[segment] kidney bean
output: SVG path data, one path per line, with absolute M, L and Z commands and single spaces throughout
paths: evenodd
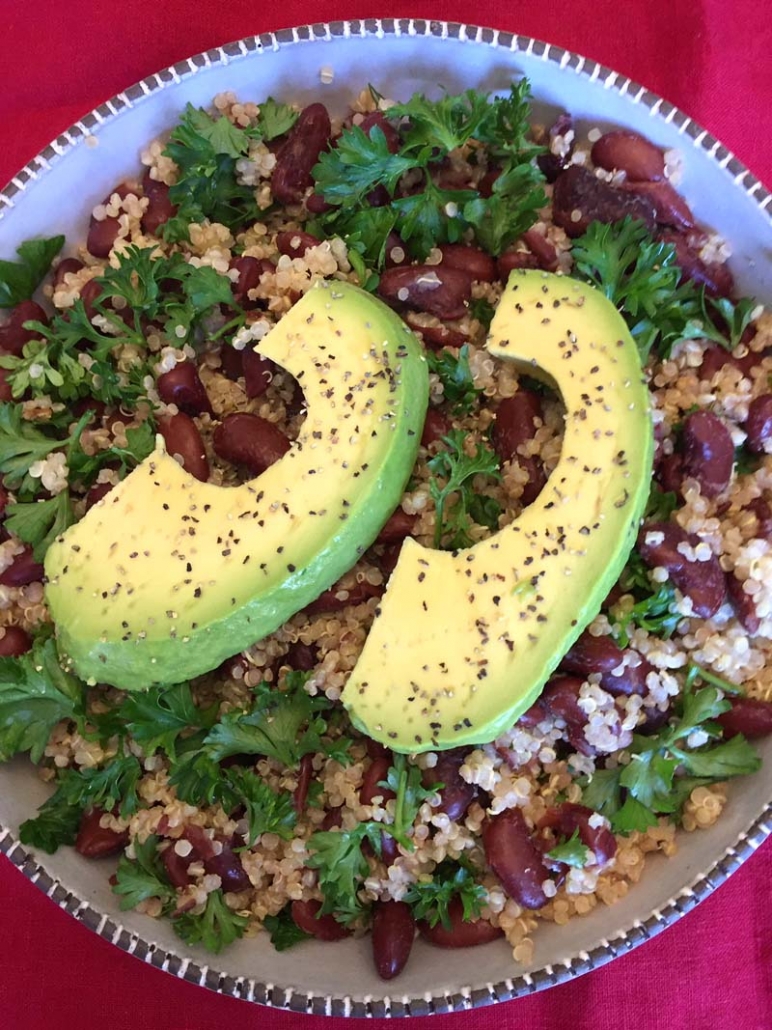
M 429 407 L 427 411 L 421 438 L 421 445 L 427 447 L 440 440 L 449 433 L 452 427 L 450 420 L 437 409 Z
M 100 501 L 104 499 L 113 488 L 114 484 L 107 482 L 94 484 L 89 490 L 86 495 L 86 512 L 96 505 Z
M 251 882 L 241 863 L 240 857 L 233 849 L 230 843 L 226 841 L 221 841 L 222 849 L 219 854 L 213 855 L 204 861 L 204 868 L 207 873 L 220 876 L 223 890 L 227 892 L 235 892 L 251 888 Z
M 479 787 L 475 784 L 468 783 L 460 776 L 460 770 L 469 752 L 469 748 L 456 748 L 438 753 L 437 763 L 433 768 L 423 770 L 422 780 L 425 787 L 429 788 L 436 783 L 442 783 L 443 787 L 439 790 L 440 804 L 434 811 L 445 813 L 451 821 L 458 822 L 464 817 L 470 804 L 479 796 Z
M 541 696 L 524 712 L 520 716 L 517 721 L 517 725 L 527 729 L 532 729 L 536 727 L 543 721 L 548 718 L 550 713 L 547 705 Z
M 404 265 L 409 262 L 409 255 L 405 244 L 401 238 L 396 232 L 392 231 L 387 237 L 385 249 L 385 267 L 388 268 Z
M 31 649 L 32 643 L 30 636 L 22 627 L 15 625 L 9 625 L 3 628 L 0 638 L 0 657 L 17 657 L 27 652 Z
M 714 497 L 723 492 L 729 484 L 734 463 L 734 448 L 729 431 L 718 417 L 707 411 L 700 411 L 689 414 L 684 420 L 681 441 L 684 475 L 695 479 L 699 482 L 702 494 L 707 497 Z
M 326 202 L 321 194 L 315 193 L 310 193 L 305 200 L 305 205 L 308 212 L 315 215 L 324 213 L 332 209 L 334 206 Z
M 311 754 L 306 754 L 301 758 L 297 785 L 293 793 L 293 806 L 298 814 L 302 814 L 305 810 L 309 788 L 313 774 L 313 758 Z
M 37 562 L 33 556 L 33 551 L 31 547 L 25 546 L 23 551 L 16 555 L 9 566 L 0 574 L 0 585 L 12 587 L 19 587 L 43 580 L 44 575 L 43 565 Z
M 529 229 L 523 235 L 523 239 L 531 251 L 536 257 L 538 261 L 538 266 L 544 270 L 553 272 L 558 270 L 558 259 L 556 250 L 552 243 L 543 235 L 534 229 Z
M 417 515 L 407 513 L 399 506 L 392 514 L 382 528 L 375 542 L 380 544 L 399 542 L 409 535 L 418 519 Z
M 539 426 L 543 423 L 543 410 L 541 397 L 533 391 L 521 388 L 514 396 L 504 398 L 498 406 L 491 433 L 491 437 L 494 449 L 503 462 L 518 457 L 518 448 L 533 439 Z
M 682 483 L 684 478 L 683 463 L 683 455 L 676 453 L 662 456 L 656 467 L 656 478 L 662 490 L 666 492 L 674 492 L 680 499 Z
M 340 807 L 327 810 L 321 826 L 321 830 L 328 831 L 334 829 L 340 828 L 342 824 L 342 811 Z
M 639 552 L 644 563 L 651 568 L 664 567 L 675 585 L 683 594 L 691 599 L 694 614 L 701 618 L 710 618 L 717 612 L 724 600 L 726 591 L 725 577 L 717 558 L 713 555 L 706 561 L 689 561 L 679 550 L 679 545 L 697 546 L 701 541 L 697 535 L 688 533 L 676 524 L 651 522 L 643 525 L 638 538 Z
M 584 233 L 592 221 L 597 220 L 606 223 L 616 222 L 627 216 L 641 221 L 652 231 L 656 223 L 655 206 L 645 197 L 614 188 L 596 177 L 590 170 L 574 164 L 556 179 L 553 192 L 553 220 L 571 237 L 578 237 Z
M 235 381 L 244 375 L 243 360 L 244 350 L 237 350 L 229 344 L 223 344 L 220 352 L 221 366 L 222 373 L 230 380 Z
M 572 676 L 556 676 L 548 683 L 541 697 L 542 702 L 551 713 L 563 719 L 566 724 L 566 733 L 570 744 L 579 753 L 589 757 L 596 755 L 595 748 L 588 742 L 584 734 L 584 728 L 587 724 L 588 717 L 578 704 L 579 693 L 584 679 Z
M 431 350 L 440 350 L 445 347 L 459 348 L 468 341 L 468 335 L 457 330 L 443 325 L 428 326 L 421 323 L 419 318 L 406 313 L 404 320 L 415 332 L 419 333 L 425 347 Z
M 529 269 L 535 269 L 539 268 L 539 259 L 533 252 L 512 249 L 504 252 L 497 258 L 497 270 L 499 279 L 506 283 L 512 270 Z
M 372 937 L 373 958 L 376 970 L 381 979 L 390 980 L 397 976 L 405 967 L 409 958 L 415 935 L 415 921 L 410 906 L 404 902 L 390 901 L 376 901 L 373 906 Z
M 657 732 L 666 725 L 669 720 L 672 713 L 672 705 L 669 701 L 665 709 L 661 709 L 657 707 L 647 707 L 640 709 L 644 717 L 644 722 L 639 722 L 635 730 L 637 734 L 645 736 L 653 734 Z
M 692 242 L 692 236 L 666 229 L 661 231 L 656 235 L 660 241 L 674 245 L 676 253 L 676 262 L 682 270 L 682 280 L 692 280 L 698 285 L 704 285 L 707 293 L 713 296 L 730 296 L 734 289 L 734 279 L 727 265 L 715 262 L 706 262 L 699 257 L 697 242 Z
M 359 791 L 359 802 L 364 805 L 372 805 L 374 798 L 378 796 L 382 798 L 382 805 L 395 798 L 394 792 L 386 787 L 379 786 L 380 782 L 386 779 L 393 760 L 391 752 L 387 751 L 384 755 L 375 757 L 365 771 L 362 784 Z
M 290 645 L 284 659 L 285 663 L 289 665 L 293 670 L 300 671 L 310 671 L 315 668 L 317 661 L 317 651 L 315 646 L 303 643 L 302 641 L 296 641 Z
M 752 596 L 746 593 L 740 580 L 733 573 L 726 573 L 726 580 L 727 595 L 735 611 L 736 617 L 745 630 L 753 636 L 758 632 L 761 621 L 757 613 Z
M 694 230 L 696 224 L 692 212 L 685 201 L 666 180 L 654 182 L 635 182 L 623 183 L 621 188 L 644 197 L 654 205 L 656 219 L 658 224 L 674 228 L 680 231 Z
M 461 318 L 467 312 L 467 304 L 471 297 L 471 278 L 459 269 L 434 265 L 418 264 L 409 266 L 389 268 L 384 271 L 379 282 L 378 291 L 381 297 L 388 302 L 400 304 L 432 314 L 439 318 L 448 320 Z
M 624 171 L 628 180 L 652 182 L 660 180 L 664 177 L 665 163 L 662 150 L 638 133 L 625 130 L 615 130 L 603 134 L 592 146 L 591 155 L 592 163 L 608 171 Z
M 271 180 L 273 197 L 279 203 L 287 205 L 301 201 L 306 191 L 313 185 L 312 170 L 320 155 L 329 142 L 332 132 L 329 114 L 322 103 L 314 103 L 304 108 L 277 153 Z
M 127 846 L 129 839 L 128 829 L 120 832 L 100 826 L 101 817 L 105 814 L 103 810 L 97 807 L 93 807 L 85 811 L 81 817 L 75 844 L 75 850 L 84 857 L 91 859 L 98 859 L 118 854 Z
M 553 153 L 552 146 L 557 137 L 565 137 L 568 133 L 573 131 L 573 123 L 569 114 L 561 113 L 549 130 L 548 136 L 549 148 L 547 152 L 539 155 L 537 159 L 538 166 L 549 183 L 553 183 L 558 176 L 567 166 L 570 161 L 574 149 L 573 140 L 560 149 L 565 149 L 565 154 Z
M 258 476 L 282 457 L 291 448 L 290 440 L 272 423 L 254 414 L 243 412 L 238 412 L 226 416 L 214 432 L 212 441 L 214 450 L 220 458 L 233 464 L 245 466 L 252 475 Z
M 243 373 L 247 397 L 251 399 L 261 396 L 267 391 L 276 369 L 274 362 L 248 347 L 242 352 L 243 366 Z
M 30 321 L 39 321 L 47 326 L 49 319 L 43 308 L 35 302 L 30 300 L 24 300 L 9 310 L 9 319 L 5 325 L 0 326 L 0 353 L 10 354 L 18 357 L 22 355 L 24 345 L 31 340 L 39 338 L 40 334 L 31 329 L 24 328 L 24 323 Z
M 300 929 L 319 940 L 330 942 L 340 940 L 348 936 L 350 931 L 337 921 L 331 913 L 319 914 L 322 904 L 319 900 L 297 901 L 292 901 L 291 908 L 292 919 Z
M 86 283 L 82 288 L 80 294 L 80 298 L 84 306 L 85 313 L 90 321 L 96 313 L 96 309 L 95 304 L 101 297 L 103 290 L 102 285 L 97 278 L 93 278 Z
M 584 845 L 594 852 L 597 862 L 603 866 L 615 856 L 617 845 L 614 835 L 605 825 L 595 826 L 590 825 L 590 820 L 596 813 L 591 809 L 582 805 L 568 802 L 564 802 L 559 807 L 559 824 L 561 833 L 568 839 L 578 830 L 579 837 Z
M 457 244 L 443 244 L 438 248 L 442 254 L 442 266 L 458 269 L 470 276 L 473 281 L 493 282 L 497 277 L 496 262 L 492 257 L 478 247 L 470 245 L 455 243 Z
M 614 641 L 611 637 L 605 636 L 596 637 L 585 630 L 569 649 L 560 663 L 561 669 L 571 673 L 580 674 L 584 676 L 595 673 L 605 674 L 611 672 L 620 665 L 624 658 L 624 652 Z
M 148 204 L 142 216 L 141 225 L 144 233 L 151 235 L 157 235 L 158 229 L 177 214 L 177 208 L 170 199 L 169 186 L 162 182 L 151 177 L 149 167 L 145 172 L 142 180 L 143 196 L 148 199 Z
M 213 410 L 203 383 L 200 378 L 196 365 L 191 361 L 183 361 L 176 364 L 173 368 L 159 376 L 157 382 L 157 390 L 162 401 L 167 404 L 174 404 L 182 411 L 189 415 L 197 415 L 207 412 L 212 414 Z
M 424 921 L 418 922 L 418 929 L 421 937 L 432 945 L 443 948 L 464 948 L 486 944 L 503 936 L 503 931 L 486 920 L 465 921 L 463 917 L 463 904 L 457 896 L 448 903 L 448 915 L 451 926 L 447 929 L 440 921 L 433 927 Z
M 11 497 L 5 487 L 0 484 L 0 521 L 4 518 L 7 506 Z
M 763 394 L 752 400 L 749 406 L 745 429 L 747 436 L 746 442 L 748 449 L 754 453 L 761 454 L 765 452 L 764 444 L 772 438 L 772 394 Z
M 751 512 L 755 515 L 757 522 L 757 527 L 754 535 L 759 538 L 768 539 L 772 540 L 772 509 L 764 498 L 759 497 L 752 500 L 746 506 L 746 510 Z
M 321 242 L 318 238 L 309 233 L 298 230 L 292 231 L 283 231 L 278 233 L 276 237 L 276 243 L 279 253 L 291 257 L 302 257 L 306 251 L 319 245 Z
M 375 111 L 368 114 L 364 117 L 358 127 L 369 137 L 373 128 L 376 127 L 383 133 L 386 141 L 388 151 L 395 154 L 399 151 L 401 144 L 400 136 L 397 130 L 386 118 L 383 113 L 379 111 Z
M 120 230 L 120 222 L 118 217 L 108 216 L 99 221 L 92 215 L 90 219 L 86 248 L 91 255 L 98 258 L 108 258 Z M 111 197 L 116 193 L 123 199 L 133 192 L 126 183 L 121 183 L 105 197 L 103 204 L 109 204 Z
M 65 275 L 69 273 L 75 273 L 81 270 L 84 266 L 83 262 L 73 257 L 69 257 L 61 260 L 54 270 L 53 277 L 53 284 L 55 287 L 63 284 Z
M 717 722 L 722 726 L 724 738 L 730 739 L 740 733 L 748 739 L 757 739 L 769 735 L 772 731 L 772 702 L 745 697 L 728 697 L 731 708 L 717 717 Z
M 338 583 L 322 593 L 317 598 L 302 610 L 307 614 L 317 614 L 338 611 L 348 606 L 361 604 L 373 597 L 378 597 L 382 595 L 385 588 L 383 584 L 377 585 L 365 581 L 357 583 L 343 589 Z M 346 597 L 338 597 L 342 592 L 346 592 Z
M 168 879 L 174 888 L 184 888 L 194 881 L 188 872 L 188 866 L 200 858 L 195 849 L 184 857 L 178 854 L 175 849 L 175 842 L 171 842 L 170 846 L 161 853 L 161 857 Z
M 258 302 L 248 297 L 248 292 L 257 288 L 264 273 L 272 271 L 275 267 L 268 259 L 260 259 L 250 256 L 242 256 L 231 259 L 230 268 L 238 270 L 238 278 L 230 285 L 236 303 L 246 309 L 254 308 Z M 229 350 L 235 353 L 242 353 L 223 345 L 223 352 Z M 231 378 L 238 378 L 237 374 Z
M 524 908 L 535 909 L 542 907 L 547 901 L 542 885 L 547 876 L 546 867 L 519 808 L 512 808 L 488 819 L 483 831 L 483 845 L 488 865 L 500 881 L 506 893 Z
M 13 394 L 11 385 L 8 381 L 8 376 L 12 374 L 11 370 L 0 368 L 0 400 L 5 402 L 13 400 Z
M 182 466 L 189 474 L 200 481 L 205 482 L 209 475 L 209 465 L 201 435 L 193 419 L 182 412 L 161 417 L 158 422 L 158 428 L 165 441 L 167 451 L 171 456 L 178 455 L 182 460 Z

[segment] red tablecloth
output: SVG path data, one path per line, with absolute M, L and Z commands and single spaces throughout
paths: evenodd
M 486 0 L 377 4 L 367 0 L 317 4 L 287 0 L 277 10 L 241 0 L 143 0 L 112 4 L 83 0 L 1 0 L 0 13 L 0 181 L 4 182 L 46 143 L 93 106 L 147 74 L 191 54 L 241 36 L 310 21 L 385 15 L 467 21 L 535 36 L 575 50 L 615 68 L 670 99 L 730 147 L 767 185 L 772 185 L 772 14 L 754 0 L 626 0 Z M 772 930 L 769 917 L 772 841 L 711 898 L 665 934 L 620 961 L 562 987 L 492 1009 L 413 1022 L 416 1029 L 527 1027 L 531 1030 L 653 1030 L 721 1030 L 739 1024 L 746 1030 L 772 1028 Z M 271 1030 L 298 1025 L 326 1030 L 345 1025 L 261 1009 L 215 995 L 147 967 L 104 942 L 57 909 L 3 859 L 0 863 L 0 1025 L 8 1030 L 38 1030 L 105 1027 L 114 1030 L 212 1030 L 226 1026 Z

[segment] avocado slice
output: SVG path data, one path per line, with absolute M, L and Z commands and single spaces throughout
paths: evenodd
M 416 457 L 428 399 L 428 371 L 420 344 L 400 318 L 373 295 L 341 281 L 324 281 L 312 288 L 261 341 L 257 350 L 290 371 L 303 386 L 308 412 L 298 438 L 285 456 L 256 479 L 231 489 L 197 481 L 166 453 L 160 435 L 153 453 L 50 547 L 45 560 L 46 592 L 62 659 L 83 678 L 136 691 L 158 683 L 175 683 L 203 673 L 271 632 L 337 580 L 369 546 L 399 502 Z
M 649 490 L 653 453 L 653 440 L 648 393 L 636 347 L 615 306 L 594 288 L 566 277 L 533 271 L 513 271 L 491 325 L 487 348 L 495 357 L 511 361 L 560 390 L 566 407 L 565 434 L 560 460 L 539 496 L 514 522 L 486 540 L 456 553 L 428 550 L 408 537 L 359 660 L 344 689 L 343 700 L 355 725 L 394 750 L 411 753 L 494 741 L 534 702 L 563 655 L 594 616 L 619 575 L 632 547 Z

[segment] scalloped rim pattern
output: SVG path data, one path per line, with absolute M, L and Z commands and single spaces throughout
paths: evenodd
M 723 857 L 643 921 L 637 920 L 588 952 L 582 951 L 562 962 L 476 989 L 469 987 L 433 997 L 387 996 L 362 1000 L 315 995 L 243 977 L 235 977 L 156 946 L 96 910 L 51 876 L 5 827 L 0 824 L 0 851 L 44 894 L 94 932 L 140 960 L 194 984 L 253 1003 L 306 1014 L 376 1018 L 414 1016 L 464 1011 L 528 995 L 596 969 L 652 938 L 711 894 L 772 834 L 772 799 L 760 815 Z M 249 37 L 203 52 L 149 76 L 102 104 L 64 132 L 16 174 L 0 193 L 0 218 L 14 206 L 14 199 L 56 164 L 58 158 L 125 108 L 133 107 L 161 89 L 216 63 L 226 64 L 253 54 L 292 45 L 343 37 L 426 36 L 452 39 L 531 55 L 589 77 L 649 108 L 650 114 L 663 118 L 731 175 L 736 183 L 770 216 L 772 196 L 727 148 L 673 105 L 625 77 L 589 59 L 544 42 L 495 29 L 437 21 L 386 18 L 317 23 Z

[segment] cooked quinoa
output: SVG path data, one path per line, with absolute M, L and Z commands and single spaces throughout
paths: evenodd
M 683 718 L 685 698 L 713 690 L 712 714 L 684 734 L 677 747 L 705 755 L 720 739 L 771 728 L 764 704 L 772 704 L 772 430 L 750 431 L 772 373 L 772 315 L 759 306 L 748 313 L 740 337 L 716 359 L 719 317 L 706 337 L 694 331 L 649 354 L 647 365 L 657 452 L 656 491 L 670 498 L 672 510 L 655 514 L 642 551 L 663 546 L 662 521 L 683 531 L 676 549 L 686 565 L 715 564 L 733 585 L 707 617 L 667 564 L 645 561 L 634 578 L 628 569 L 582 637 L 617 643 L 621 662 L 612 672 L 558 670 L 556 678 L 573 684 L 570 714 L 547 688 L 539 702 L 499 739 L 446 756 L 435 751 L 400 759 L 415 815 L 397 842 L 390 835 L 403 799 L 367 773 L 398 760 L 351 727 L 339 699 L 362 648 L 405 535 L 428 547 L 469 546 L 518 519 L 537 473 L 547 478 L 560 458 L 564 410 L 559 395 L 539 388 L 485 350 L 488 321 L 511 267 L 540 267 L 567 275 L 576 271 L 573 249 L 582 209 L 558 217 L 556 196 L 568 172 L 588 173 L 615 197 L 637 197 L 635 170 L 596 165 L 597 129 L 581 140 L 565 114 L 551 127 L 531 126 L 525 163 L 547 173 L 533 182 L 544 194 L 526 210 L 526 222 L 487 259 L 495 274 L 470 279 L 461 317 L 446 318 L 406 291 L 387 297 L 387 274 L 313 202 L 322 193 L 310 171 L 291 197 L 272 193 L 298 126 L 296 111 L 275 138 L 260 132 L 263 106 L 228 93 L 214 98 L 214 114 L 249 136 L 231 171 L 249 216 L 227 224 L 208 217 L 188 223 L 187 232 L 165 233 L 175 187 L 184 174 L 165 138 L 147 144 L 139 177 L 127 179 L 93 210 L 90 235 L 42 287 L 48 318 L 77 310 L 92 289 L 87 315 L 95 330 L 120 339 L 111 355 L 119 382 L 135 385 L 130 404 L 101 403 L 79 437 L 84 456 L 131 448 L 137 431 L 180 416 L 162 378 L 192 363 L 209 404 L 191 415 L 204 445 L 210 481 L 227 489 L 250 476 L 215 447 L 215 428 L 235 412 L 257 415 L 292 442 L 305 415 L 293 376 L 275 366 L 259 391 L 245 376 L 242 358 L 320 277 L 376 288 L 399 310 L 432 355 L 428 406 L 436 431 L 426 432 L 401 504 L 403 532 L 380 537 L 322 599 L 243 652 L 189 684 L 195 711 L 212 717 L 149 747 L 109 725 L 130 696 L 107 685 L 84 687 L 85 709 L 54 724 L 40 756 L 39 774 L 55 786 L 66 773 L 105 770 L 118 759 L 136 760 L 135 804 L 109 793 L 110 805 L 84 804 L 57 843 L 73 842 L 86 857 L 120 854 L 118 881 L 139 864 L 159 880 L 135 905 L 149 917 L 171 916 L 187 940 L 218 948 L 234 936 L 278 933 L 276 918 L 329 941 L 330 919 L 344 932 L 365 935 L 383 902 L 407 902 L 428 940 L 454 913 L 421 902 L 438 875 L 461 869 L 471 917 L 503 932 L 518 965 L 532 962 L 541 920 L 559 923 L 620 899 L 642 877 L 649 853 L 676 854 L 679 832 L 709 829 L 742 786 L 703 772 L 672 810 L 654 804 L 640 826 L 620 823 L 619 804 L 598 804 L 597 773 L 623 776 L 618 803 L 633 791 L 623 775 L 648 741 L 658 740 L 679 784 L 689 773 L 687 758 L 675 761 L 664 735 Z M 233 753 L 212 775 L 240 768 L 268 787 L 274 798 L 294 798 L 282 824 L 250 836 L 249 808 L 178 789 L 173 776 L 188 743 L 250 711 L 264 690 L 309 697 L 325 721 L 319 744 L 289 766 L 271 755 Z M 99 282 L 136 259 L 138 250 L 218 273 L 239 300 L 211 305 L 195 325 L 144 319 L 132 344 L 121 336 L 126 297 L 98 300 Z M 3 651 L 2 663 L 21 662 L 33 638 L 45 640 L 48 621 L 43 581 L 13 573 L 29 550 L 9 522 L 0 546 L 0 627 L 19 627 L 30 636 L 22 649 Z M 68 451 L 60 445 L 27 468 L 32 485 L 5 481 L 10 503 L 69 492 L 74 520 L 130 469 L 111 459 L 88 479 L 68 468 Z M 528 840 L 543 859 L 542 904 L 530 906 L 502 884 L 486 847 L 485 828 L 512 809 L 520 812 Z M 433 484 L 451 433 L 470 457 L 483 448 L 496 456 L 496 473 L 474 476 L 467 494 L 478 499 L 454 544 L 438 521 Z M 648 239 L 686 247 L 693 272 L 714 293 L 725 293 L 727 244 L 708 230 L 673 225 L 667 194 L 654 215 Z M 697 411 L 715 416 L 741 459 L 719 490 L 706 490 L 699 465 L 683 449 L 686 420 Z M 483 196 L 506 158 L 472 136 L 438 160 L 431 174 Z M 351 834 L 364 825 L 384 827 L 356 841 L 357 891 L 342 914 L 318 861 L 320 834 Z M 67 398 L 32 376 L 29 385 L 6 399 L 25 425 L 71 429 Z M 393 235 L 384 243 L 385 265 L 444 267 L 448 244 L 487 251 L 472 224 L 422 250 Z M 366 89 L 330 133 L 362 126 L 406 136 L 405 116 L 388 121 L 394 105 Z M 515 450 L 506 454 L 497 434 L 503 404 L 528 392 L 538 396 L 538 414 Z M 235 915 L 232 931 L 209 939 L 194 928 L 214 895 Z M 432 770 L 438 768 L 466 801 L 453 819 Z M 428 174 L 414 168 L 391 186 L 396 197 L 414 194 Z M 679 174 L 678 154 L 667 152 L 657 181 L 672 192 Z M 11 385 L 23 352 L 1 344 Z M 86 344 L 76 355 L 85 376 L 101 376 Z M 113 226 L 107 249 L 94 246 L 96 222 Z M 640 610 L 659 590 L 671 591 L 655 614 Z M 45 847 L 32 819 L 21 839 Z M 246 290 L 239 289 L 248 264 L 259 272 Z M 463 403 L 446 394 L 461 380 L 467 395 Z M 160 190 L 164 219 L 150 223 Z

